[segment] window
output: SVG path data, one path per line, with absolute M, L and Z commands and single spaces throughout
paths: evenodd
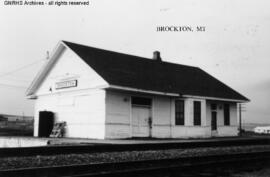
M 211 104 L 211 110 L 214 110 L 212 111 L 217 110 L 217 104 Z
M 224 107 L 224 125 L 230 125 L 230 105 L 229 104 L 225 104 Z
M 199 101 L 194 101 L 194 125 L 201 125 L 201 102 Z
M 175 103 L 175 125 L 184 125 L 184 100 L 176 100 Z
M 132 105 L 147 106 L 151 106 L 151 99 L 150 98 L 136 97 L 132 97 Z

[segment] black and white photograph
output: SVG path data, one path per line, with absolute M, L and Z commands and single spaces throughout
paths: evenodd
M 270 2 L 266 0 L 147 0 L 0 0 L 0 177 L 104 177 L 110 176 L 133 177 L 270 177 L 270 93 Z

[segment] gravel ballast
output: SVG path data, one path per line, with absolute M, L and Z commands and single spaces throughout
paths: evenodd
M 212 155 L 225 154 L 238 153 L 255 152 L 260 152 L 270 150 L 270 145 L 254 145 L 252 146 L 244 146 L 222 147 L 194 148 L 190 149 L 179 149 L 159 150 L 137 151 L 112 152 L 94 153 L 70 154 L 60 155 L 40 156 L 18 157 L 10 157 L 0 158 L 0 170 L 3 170 L 19 168 L 26 168 L 36 167 L 55 166 L 67 165 L 82 164 L 93 164 L 100 163 L 133 161 L 142 160 L 168 159 L 175 158 Z

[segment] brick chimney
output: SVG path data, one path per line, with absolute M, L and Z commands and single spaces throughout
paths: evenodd
M 153 59 L 157 61 L 160 61 L 161 63 L 162 60 L 160 56 L 160 52 L 158 51 L 154 51 L 153 54 Z

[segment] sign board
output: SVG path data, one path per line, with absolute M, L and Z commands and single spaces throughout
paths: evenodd
M 73 87 L 77 87 L 77 80 L 68 80 L 70 81 L 65 81 L 56 83 L 55 88 L 56 89 L 61 89 Z

